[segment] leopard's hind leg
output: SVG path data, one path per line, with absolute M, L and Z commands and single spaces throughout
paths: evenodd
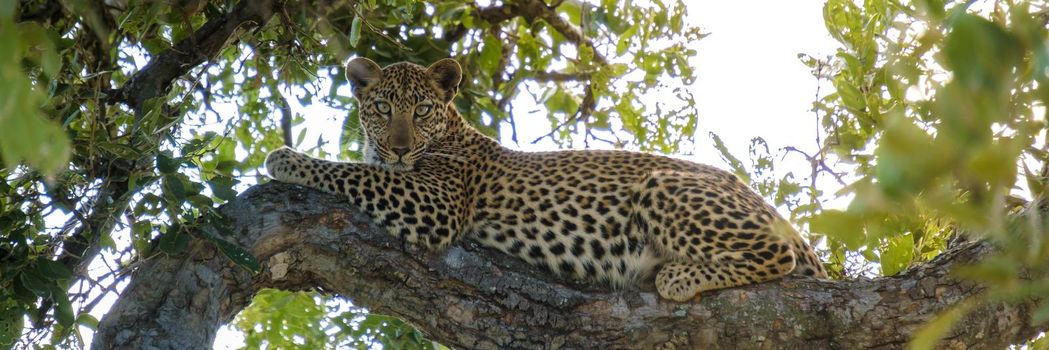
M 798 233 L 755 193 L 730 174 L 714 170 L 707 172 L 658 171 L 653 173 L 636 185 L 631 201 L 633 226 L 645 233 L 646 238 L 668 262 L 663 265 L 656 276 L 656 288 L 664 298 L 680 301 L 687 300 L 705 291 L 768 281 L 790 273 L 796 266 L 796 254 L 790 242 Z

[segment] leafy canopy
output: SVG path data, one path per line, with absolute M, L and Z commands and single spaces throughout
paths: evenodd
M 800 152 L 812 166 L 806 183 L 797 181 L 792 173 L 777 177 L 773 171 L 776 163 L 760 137 L 751 144 L 749 169 L 714 137 L 725 160 L 760 192 L 791 211 L 792 217 L 815 234 L 825 234 L 829 268 L 840 277 L 892 275 L 939 255 L 951 244 L 966 239 L 989 239 L 1002 247 L 998 254 L 954 272 L 990 287 L 984 294 L 964 302 L 918 333 L 911 345 L 915 348 L 934 348 L 939 338 L 967 311 L 980 304 L 1013 301 L 1043 295 L 1040 308 L 1033 314 L 1032 324 L 1049 322 L 1049 274 L 1049 232 L 1046 228 L 1045 207 L 1046 180 L 1049 175 L 1046 104 L 1049 100 L 1049 8 L 1043 3 L 1004 1 L 919 1 L 910 4 L 879 0 L 828 0 L 824 7 L 824 20 L 829 33 L 842 47 L 829 57 L 799 56 L 816 78 L 834 88 L 812 104 L 821 129 L 818 149 L 808 152 L 790 146 L 785 152 Z M 846 208 L 824 208 L 825 202 L 843 197 L 848 201 Z
M 389 0 L 332 3 L 288 1 L 258 15 L 264 20 L 210 46 L 214 25 L 236 20 L 252 6 L 231 1 L 99 2 L 26 0 L 0 2 L 0 196 L 0 347 L 44 343 L 66 347 L 82 345 L 83 333 L 96 327 L 101 297 L 141 262 L 159 254 L 183 254 L 190 234 L 204 235 L 240 266 L 258 270 L 258 261 L 222 238 L 229 230 L 214 209 L 258 178 L 263 155 L 281 145 L 280 114 L 298 126 L 307 116 L 288 113 L 290 106 L 325 106 L 348 114 L 340 139 L 317 139 L 316 144 L 339 142 L 342 158 L 355 159 L 360 135 L 352 99 L 337 90 L 345 85 L 342 63 L 350 56 L 366 56 L 385 64 L 404 60 L 425 64 L 450 55 L 460 60 L 468 77 L 455 104 L 483 133 L 518 142 L 516 125 L 543 122 L 553 131 L 546 137 L 568 147 L 604 143 L 619 147 L 669 153 L 687 150 L 697 123 L 693 99 L 683 86 L 696 79 L 688 61 L 701 34 L 685 24 L 683 1 L 654 1 L 645 5 L 607 1 L 600 2 L 519 0 L 496 3 Z M 776 172 L 784 167 L 760 137 L 751 144 L 746 165 L 712 135 L 729 166 L 816 237 L 831 269 L 840 277 L 894 274 L 943 252 L 953 235 L 993 240 L 1002 246 L 1001 254 L 957 272 L 992 287 L 923 330 L 912 346 L 931 348 L 954 320 L 974 305 L 1049 295 L 1046 271 L 1049 244 L 1041 211 L 1023 209 L 1041 205 L 1049 171 L 1045 130 L 1049 72 L 1045 5 L 1008 1 L 948 1 L 828 0 L 824 9 L 825 24 L 842 49 L 828 57 L 799 56 L 819 80 L 834 87 L 812 104 L 823 133 L 816 150 L 788 149 L 803 154 L 813 170 L 805 179 Z M 436 347 L 404 323 L 316 295 L 266 291 L 235 322 L 250 346 L 304 347 L 344 346 Z M 514 104 L 523 100 L 542 105 L 546 118 L 540 121 L 515 119 Z M 840 196 L 849 200 L 846 208 L 825 208 L 825 203 Z M 1034 321 L 1049 320 L 1049 305 L 1045 300 Z M 294 146 L 309 147 L 300 126 Z
M 344 151 L 337 157 L 356 158 L 360 139 L 353 99 L 337 90 L 346 86 L 343 63 L 353 56 L 365 56 L 384 64 L 405 60 L 425 65 L 444 57 L 457 57 L 467 76 L 456 103 L 466 118 L 488 135 L 515 139 L 517 123 L 548 124 L 552 131 L 546 138 L 564 145 L 602 143 L 620 147 L 676 153 L 691 142 L 697 121 L 693 101 L 685 90 L 665 88 L 666 83 L 686 84 L 696 79 L 688 61 L 700 31 L 685 24 L 681 0 L 655 1 L 643 6 L 606 0 L 599 4 L 564 0 L 545 4 L 538 0 L 499 2 L 373 0 L 344 2 L 270 1 L 127 1 L 105 2 L 25 0 L 0 2 L 0 126 L 0 320 L 0 348 L 22 345 L 78 347 L 108 305 L 102 301 L 138 264 L 160 254 L 184 254 L 190 235 L 203 235 L 237 264 L 256 271 L 260 265 L 250 254 L 222 238 L 230 230 L 214 209 L 262 177 L 258 171 L 266 153 L 282 145 L 280 116 L 299 126 L 308 116 L 288 112 L 297 107 L 323 106 L 349 116 L 339 139 L 316 139 L 316 145 L 337 141 Z M 248 345 L 293 346 L 382 344 L 426 344 L 414 330 L 400 322 L 355 308 L 334 315 L 324 305 L 339 302 L 313 296 L 272 291 L 260 294 L 255 307 L 245 311 L 236 324 L 246 334 Z M 545 107 L 545 119 L 514 120 L 513 108 L 522 100 Z M 327 157 L 299 127 L 291 138 L 296 146 Z M 657 104 L 647 106 L 639 98 L 664 91 L 674 92 Z M 506 125 L 513 135 L 499 135 Z

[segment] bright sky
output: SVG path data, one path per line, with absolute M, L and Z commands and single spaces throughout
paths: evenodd
M 765 139 L 774 155 L 779 155 L 781 148 L 790 145 L 809 151 L 816 150 L 816 118 L 810 110 L 817 90 L 817 81 L 796 56 L 801 52 L 820 58 L 834 53 L 838 45 L 827 33 L 822 16 L 822 1 L 809 0 L 799 1 L 723 1 L 703 0 L 689 3 L 688 12 L 691 22 L 710 35 L 699 41 L 697 58 L 693 61 L 699 77 L 692 88 L 700 114 L 695 153 L 698 161 L 723 166 L 708 136 L 711 131 L 717 133 L 737 156 L 743 159 L 751 138 L 760 137 Z M 832 90 L 825 85 L 820 94 L 825 95 Z M 806 174 L 809 170 L 802 168 L 799 174 Z
M 684 151 L 694 154 L 688 159 L 725 167 L 708 136 L 711 131 L 717 133 L 731 150 L 746 163 L 746 152 L 752 137 L 764 137 L 777 161 L 783 154 L 781 148 L 790 145 L 809 151 L 816 150 L 816 118 L 810 110 L 817 88 L 816 81 L 797 57 L 800 52 L 820 57 L 835 53 L 836 44 L 826 33 L 822 17 L 822 1 L 809 0 L 797 1 L 768 0 L 750 1 L 687 1 L 690 22 L 711 35 L 699 41 L 696 49 L 699 53 L 692 63 L 698 74 L 698 79 L 691 88 L 699 110 L 699 130 L 696 136 L 696 149 Z M 307 122 L 297 128 L 306 128 L 308 133 L 304 143 L 311 144 L 322 133 L 327 140 L 337 140 L 344 116 L 318 104 L 312 107 L 300 108 L 295 112 L 307 115 Z M 533 146 L 527 143 L 550 131 L 545 112 L 527 113 L 533 108 L 515 108 L 522 148 L 530 149 L 554 147 L 550 144 Z M 219 331 L 215 349 L 234 349 L 244 345 L 241 335 L 227 326 Z M 786 167 L 802 177 L 808 173 L 805 161 L 795 158 L 787 158 Z M 330 142 L 326 151 L 337 154 L 337 142 Z M 109 307 L 98 307 L 92 313 L 99 318 Z M 82 329 L 86 342 L 90 344 L 90 330 Z M 826 94 L 831 90 L 825 86 L 820 94 Z M 350 94 L 347 87 L 339 93 Z M 515 147 L 508 139 L 503 143 Z

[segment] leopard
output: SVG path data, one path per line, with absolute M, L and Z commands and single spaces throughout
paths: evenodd
M 787 220 L 736 175 L 716 167 L 667 156 L 623 150 L 566 150 L 529 153 L 508 148 L 474 128 L 459 112 L 454 101 L 463 78 L 462 66 L 450 57 L 425 66 L 404 61 L 382 67 L 366 57 L 357 57 L 345 64 L 345 75 L 356 103 L 361 130 L 361 161 L 341 162 L 314 158 L 285 146 L 270 153 L 264 162 L 267 173 L 276 181 L 300 185 L 343 196 L 408 245 L 438 252 L 464 239 L 520 259 L 558 277 L 619 288 L 635 288 L 653 282 L 660 297 L 677 302 L 697 300 L 702 292 L 775 280 L 790 274 L 826 279 L 828 274 L 811 246 Z

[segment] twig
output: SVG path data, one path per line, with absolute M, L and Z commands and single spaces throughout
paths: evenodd
M 585 94 L 582 102 L 576 112 L 571 116 L 567 118 L 561 123 L 556 126 L 548 133 L 532 141 L 531 144 L 536 144 L 544 138 L 548 137 L 552 138 L 553 134 L 557 132 L 562 128 L 570 123 L 579 122 L 585 122 L 592 114 L 596 105 L 596 101 L 589 83 L 585 86 Z
M 584 34 L 580 28 L 567 21 L 557 13 L 556 8 L 562 1 L 555 1 L 555 5 L 551 6 L 540 0 L 525 0 L 521 1 L 511 1 L 504 5 L 480 8 L 474 3 L 477 17 L 490 23 L 495 24 L 520 16 L 530 22 L 540 19 L 547 23 L 552 28 L 564 36 L 567 41 L 579 47 L 587 46 L 593 50 L 594 61 L 601 65 L 607 65 L 607 60 L 598 52 L 596 46 Z M 461 37 L 457 28 L 452 32 Z
M 406 46 L 399 41 L 395 40 L 376 27 L 367 20 L 368 16 L 362 15 L 360 11 L 356 7 L 355 1 L 348 6 L 354 14 L 360 18 L 362 23 L 371 31 L 391 43 L 401 51 L 411 51 L 411 49 Z
M 587 72 L 570 73 L 542 71 L 535 71 L 527 75 L 529 79 L 541 82 L 557 82 L 580 81 L 589 81 L 591 78 L 591 74 Z
M 847 186 L 842 177 L 843 173 L 836 172 L 826 164 L 825 157 L 819 157 L 813 156 L 792 146 L 788 146 L 783 148 L 786 152 L 797 152 L 807 159 L 810 163 L 812 170 L 811 185 L 815 188 L 817 175 L 821 172 L 826 172 L 830 174 L 835 178 L 837 182 L 843 186 Z M 824 154 L 825 150 L 821 150 L 816 154 Z
M 292 113 L 291 108 L 287 100 L 278 89 L 274 89 L 275 97 L 279 103 L 279 108 L 281 112 L 281 118 L 280 123 L 283 135 L 284 145 L 288 147 L 293 147 L 292 140 Z

